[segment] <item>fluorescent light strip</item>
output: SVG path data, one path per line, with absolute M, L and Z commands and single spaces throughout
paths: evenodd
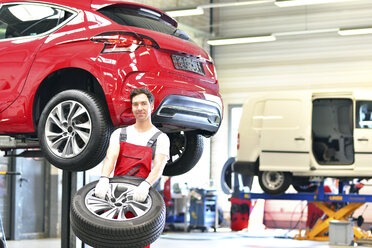
M 166 11 L 167 14 L 172 17 L 187 16 L 199 15 L 203 15 L 204 14 L 204 10 L 201 8 L 198 7 L 194 9 L 175 10 L 170 11 Z
M 358 29 L 343 29 L 345 30 L 340 29 L 338 32 L 338 34 L 344 36 L 355 35 L 372 34 L 372 28 L 362 28 Z
M 322 4 L 339 2 L 352 1 L 350 0 L 292 0 L 278 1 L 279 0 L 275 1 L 275 5 L 276 5 L 279 7 L 290 7 L 306 5 Z
M 334 28 L 332 29 L 328 29 L 310 30 L 292 31 L 287 32 L 283 32 L 273 33 L 276 37 L 285 36 L 291 36 L 308 35 L 316 34 L 329 33 L 335 33 L 339 31 L 339 29 L 338 28 Z
M 263 36 L 251 37 L 235 38 L 223 39 L 209 40 L 206 42 L 210 45 L 214 46 L 225 45 L 229 45 L 242 44 L 249 43 L 266 42 L 275 41 L 276 39 L 276 37 L 272 35 L 268 36 Z
M 170 16 L 173 17 L 188 16 L 201 15 L 205 14 L 203 9 L 213 8 L 234 7 L 249 5 L 255 5 L 267 3 L 275 3 L 279 7 L 290 7 L 306 5 L 322 4 L 329 3 L 343 2 L 350 1 L 354 0 L 281 0 L 283 1 L 277 0 L 252 0 L 250 1 L 246 1 L 227 3 L 217 3 L 202 5 L 200 5 L 193 9 L 189 9 L 171 10 L 165 12 Z
M 276 1 L 274 0 L 258 0 L 254 1 L 253 0 L 249 1 L 236 2 L 228 3 L 215 3 L 203 5 L 199 5 L 198 8 L 216 8 L 229 7 L 233 7 L 249 5 L 255 5 L 267 3 L 272 3 Z
M 195 9 L 188 9 L 170 10 L 165 12 L 172 17 L 188 16 L 199 15 L 203 15 L 204 13 L 203 9 L 213 8 L 230 7 L 234 7 L 248 5 L 253 5 L 267 3 L 272 3 L 276 1 L 274 0 L 258 0 L 254 1 L 250 0 L 251 1 L 247 1 L 228 3 L 217 3 L 202 5 L 197 6 Z
M 336 28 L 334 29 L 312 30 L 297 31 L 277 33 L 273 33 L 272 35 L 252 37 L 234 38 L 220 39 L 212 40 L 208 40 L 207 43 L 212 46 L 226 45 L 230 45 L 250 43 L 265 42 L 275 41 L 277 36 L 278 37 L 291 36 L 306 35 L 326 33 L 337 33 L 342 36 L 372 34 L 372 27 L 370 28 L 348 29 L 344 29 L 344 30 Z

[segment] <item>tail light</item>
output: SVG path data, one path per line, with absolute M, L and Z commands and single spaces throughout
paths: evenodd
M 147 36 L 139 34 L 128 32 L 107 32 L 95 36 L 91 38 L 91 41 L 104 43 L 104 47 L 101 53 L 112 53 L 129 52 L 133 52 L 142 46 L 150 47 L 159 48 L 159 45 L 151 38 Z
M 240 135 L 238 132 L 237 139 L 237 150 L 239 150 L 240 146 Z

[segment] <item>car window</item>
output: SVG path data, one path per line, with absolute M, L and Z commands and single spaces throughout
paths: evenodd
M 10 38 L 17 37 L 32 36 L 44 33 L 56 27 L 73 14 L 64 10 L 48 6 L 35 4 L 10 4 L 8 5 L 3 5 L 0 11 L 0 39 Z
M 372 128 L 372 101 L 357 101 L 356 106 L 356 128 Z
M 159 18 L 156 14 L 152 14 L 144 8 L 144 10 L 140 9 L 132 9 L 119 6 L 115 5 L 116 6 L 110 6 L 97 11 L 119 24 L 127 26 L 132 26 L 159 32 L 178 37 L 185 40 L 190 40 L 190 38 L 185 32 L 178 29 L 166 22 Z
M 5 37 L 6 29 L 7 25 L 3 22 L 0 20 L 0 39 L 4 39 Z

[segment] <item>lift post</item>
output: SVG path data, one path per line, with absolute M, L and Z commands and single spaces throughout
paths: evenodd
M 85 175 L 86 175 L 85 171 L 81 172 L 74 172 L 63 170 L 62 183 L 62 202 L 61 225 L 61 248 L 76 248 L 80 247 L 83 248 L 87 246 L 83 243 L 78 241 L 71 228 L 70 217 L 70 205 L 72 201 L 73 196 L 81 186 L 85 185 Z
M 301 229 L 299 234 L 295 236 L 295 239 L 306 240 L 328 241 L 329 239 L 328 235 L 326 235 L 329 229 L 329 221 L 334 220 L 347 221 L 352 213 L 367 202 L 372 202 L 372 195 L 350 194 L 346 194 L 343 190 L 343 184 L 339 188 L 342 193 L 338 194 L 324 193 L 324 183 L 321 181 L 319 188 L 318 193 L 292 193 L 277 195 L 269 195 L 265 193 L 254 193 L 240 192 L 240 199 L 255 199 L 278 200 L 303 200 L 311 202 L 323 211 L 328 217 L 324 220 L 319 219 L 312 229 L 306 231 L 304 236 L 301 235 Z M 361 239 L 371 239 L 372 237 L 370 232 L 366 232 L 358 227 L 354 227 L 354 240 Z M 337 210 L 332 209 L 332 205 L 331 202 L 345 203 L 345 206 Z

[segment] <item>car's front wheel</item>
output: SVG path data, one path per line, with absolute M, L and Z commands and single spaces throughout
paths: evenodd
M 80 171 L 89 169 L 95 166 L 103 160 L 108 146 L 112 127 L 111 123 L 108 118 L 104 105 L 97 96 L 87 92 L 79 90 L 67 90 L 58 94 L 50 100 L 44 109 L 41 115 L 38 126 L 38 132 L 41 148 L 49 162 L 62 170 Z
M 202 136 L 192 132 L 181 132 L 177 133 L 169 133 L 168 136 L 170 140 L 170 158 L 166 165 L 162 175 L 171 176 L 175 176 L 183 174 L 190 170 L 196 165 L 200 158 L 203 152 L 203 140 Z
M 143 178 L 123 176 L 110 178 L 110 187 L 105 199 L 101 199 L 95 196 L 95 188 L 97 181 L 89 183 L 80 189 L 74 196 L 72 200 L 70 216 L 72 229 L 77 237 L 88 245 L 95 247 L 109 248 L 113 247 L 122 248 L 142 248 L 154 242 L 161 234 L 164 228 L 165 222 L 165 205 L 162 197 L 155 189 L 150 188 L 149 194 L 147 198 L 144 202 L 138 202 L 133 200 L 133 190 L 142 182 Z
M 273 195 L 279 195 L 285 192 L 291 184 L 292 180 L 292 176 L 291 174 L 287 172 L 275 171 L 260 171 L 259 174 L 259 183 L 263 191 L 268 194 Z

